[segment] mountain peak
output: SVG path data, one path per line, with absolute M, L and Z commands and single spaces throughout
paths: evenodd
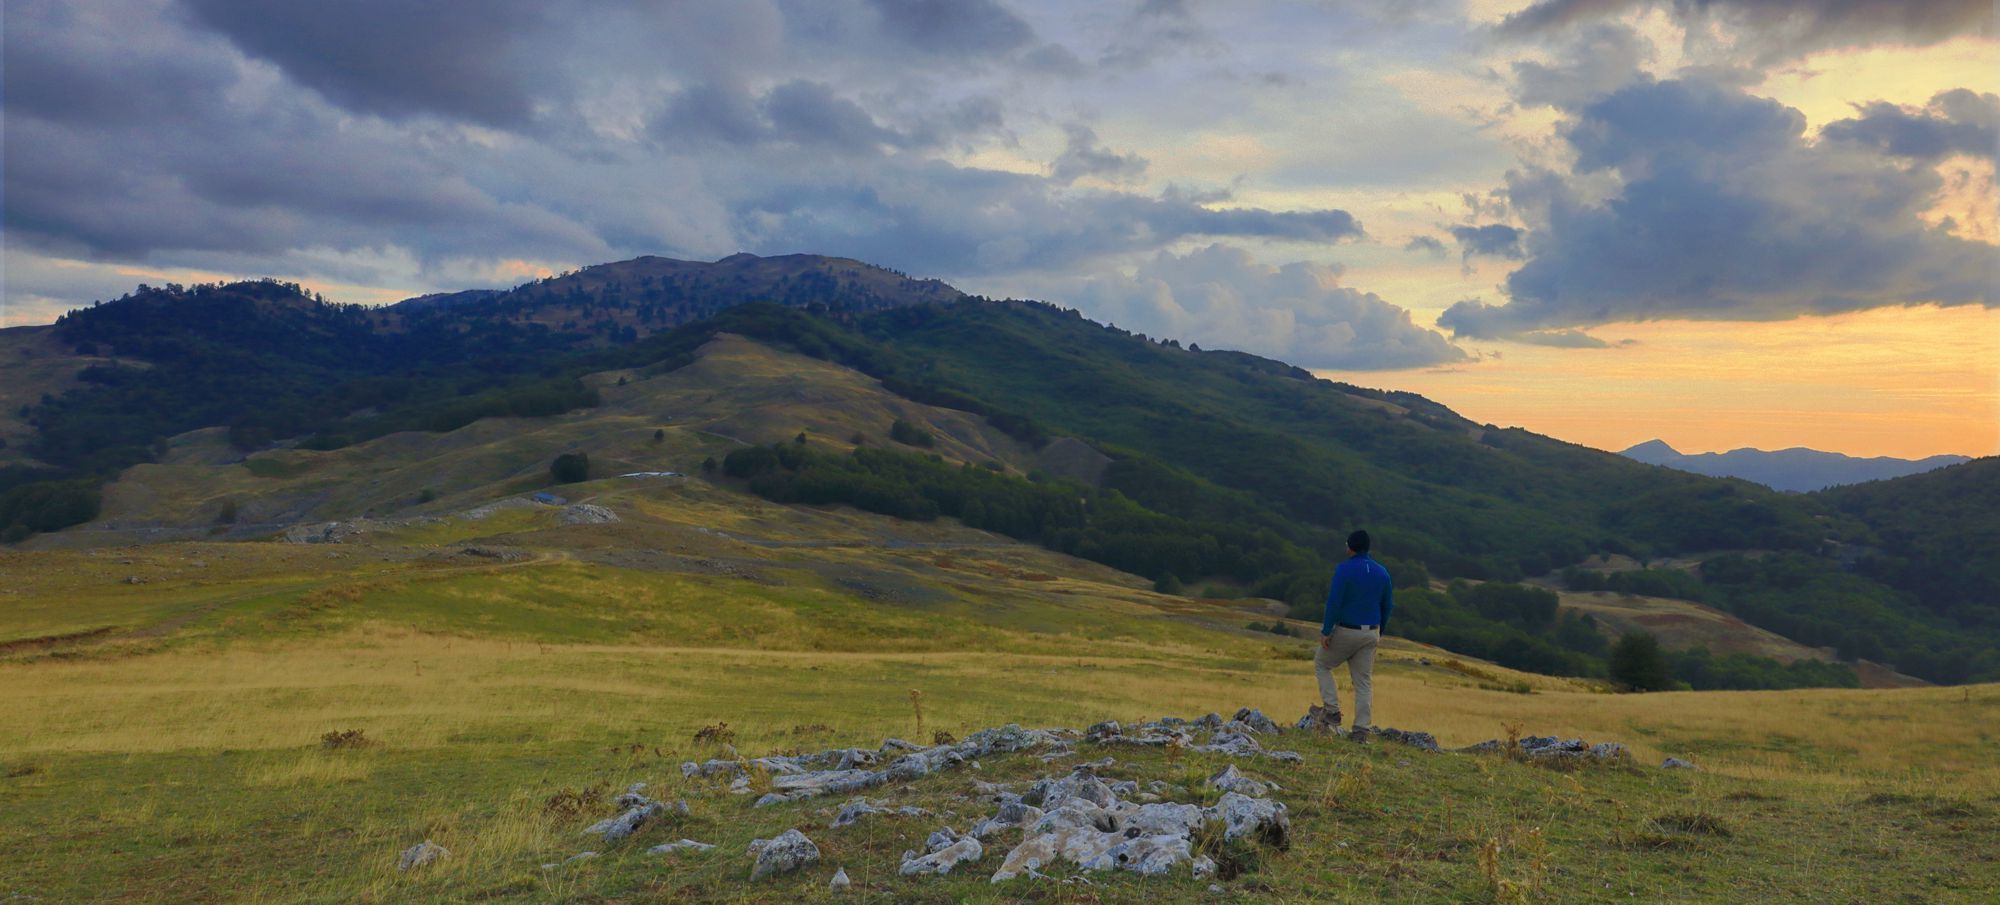
M 763 256 L 742 252 L 708 262 L 649 255 L 594 265 L 501 291 L 481 291 L 407 300 L 395 306 L 401 314 L 422 316 L 426 309 L 454 308 L 456 316 L 477 316 L 545 328 L 556 333 L 588 337 L 597 342 L 624 342 L 715 315 L 725 308 L 753 301 L 842 312 L 865 312 L 918 305 L 955 303 L 969 297 L 939 279 L 914 279 L 897 271 L 846 258 L 806 254 Z
M 1664 456 L 1669 457 L 1675 457 L 1682 455 L 1665 441 L 1658 439 L 1653 439 L 1633 446 L 1620 452 L 1624 456 L 1642 461 L 1650 461 L 1650 457 Z

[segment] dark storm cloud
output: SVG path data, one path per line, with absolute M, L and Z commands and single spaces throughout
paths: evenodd
M 673 98 L 649 126 L 650 135 L 665 147 L 684 150 L 688 145 L 709 142 L 742 145 L 776 142 L 835 150 L 850 155 L 871 155 L 890 149 L 918 149 L 960 144 L 1005 130 L 1004 107 L 991 96 L 970 97 L 918 117 L 905 129 L 890 128 L 859 104 L 823 82 L 796 80 L 777 85 L 760 99 L 739 84 L 706 82 L 692 85 Z
M 1852 142 L 1806 140 L 1803 115 L 1781 104 L 1702 80 L 1640 80 L 1579 110 L 1561 132 L 1577 158 L 1573 176 L 1534 168 L 1509 174 L 1509 201 L 1530 229 L 1524 247 L 1529 260 L 1507 278 L 1508 305 L 1458 302 L 1438 322 L 1459 336 L 1498 337 L 1545 329 L 1663 318 L 1770 319 L 1919 303 L 1995 305 L 1989 246 L 1959 238 L 1919 218 L 1943 183 L 1936 173 Z M 1616 179 L 1615 192 L 1602 198 L 1604 177 Z
M 1485 256 L 1516 260 L 1523 258 L 1521 242 L 1523 230 L 1503 224 L 1487 224 L 1474 226 L 1456 226 L 1449 229 L 1461 251 L 1461 257 L 1468 260 L 1475 256 Z
M 830 86 L 822 82 L 792 81 L 776 87 L 764 100 L 774 136 L 803 145 L 818 145 L 852 153 L 874 152 L 883 147 L 902 143 L 902 136 L 879 125 L 872 116 L 857 103 L 836 94 Z
M 688 87 L 672 100 L 652 125 L 652 132 L 663 141 L 677 143 L 710 140 L 736 144 L 754 143 L 768 137 L 770 128 L 759 100 L 741 85 L 727 82 L 703 82 Z
M 1210 33 L 1195 17 L 1192 3 L 1187 0 L 1141 0 L 1126 19 L 1117 36 L 1100 55 L 1100 63 L 1117 68 L 1140 68 L 1180 51 L 1209 45 L 1213 39 Z
M 1611 348 L 1610 343 L 1577 330 L 1547 330 L 1513 334 L 1507 338 L 1517 342 L 1559 348 L 1582 349 L 1596 349 Z
M 430 147 L 412 146 L 408 135 L 381 121 L 348 122 L 324 104 L 252 81 L 227 43 L 167 20 L 146 21 L 160 7 L 142 1 L 91 5 L 82 14 L 54 4 L 24 3 L 8 7 L 4 216 L 12 242 L 82 257 L 139 259 L 174 250 L 250 255 L 307 247 L 377 245 L 401 238 L 443 250 L 503 239 L 580 252 L 602 246 L 559 215 L 501 201 L 472 185 L 438 156 L 451 139 L 431 135 Z M 129 99 L 117 99 L 97 81 L 114 75 L 128 84 Z
M 1932 161 L 1956 154 L 1992 156 L 2000 139 L 2000 96 L 1976 93 L 1965 88 L 1937 94 L 1922 111 L 1878 101 L 1860 108 L 1858 117 L 1833 122 L 1822 128 L 1822 139 L 1870 147 L 1889 155 Z
M 120 33 L 124 18 L 115 6 L 22 0 L 10 0 L 5 16 L 4 85 L 7 111 L 78 124 L 151 118 L 180 108 L 220 106 L 223 92 L 238 79 L 235 65 L 214 53 L 190 52 L 186 45 L 144 34 Z
M 885 32 L 911 47 L 928 52 L 950 54 L 994 55 L 1015 50 L 1034 42 L 1035 32 L 1026 22 L 995 0 L 867 0 L 881 17 Z
M 1402 248 L 1406 251 L 1418 251 L 1425 252 L 1438 257 L 1444 257 L 1447 253 L 1447 249 L 1439 239 L 1429 236 L 1416 236 L 1408 240 Z
M 225 36 L 247 54 L 274 63 L 295 81 L 350 109 L 392 116 L 439 114 L 495 125 L 512 125 L 527 120 L 532 110 L 533 54 L 519 52 L 522 40 L 548 26 L 555 7 L 530 0 L 481 0 L 477 2 L 406 2 L 402 0 L 344 0 L 340 2 L 271 3 L 264 0 L 181 0 L 199 22 Z
M 1654 46 L 1630 28 L 1614 24 L 1599 24 L 1582 29 L 1568 40 L 1558 55 L 1560 62 L 1549 64 L 1522 62 L 1514 63 L 1515 95 L 1523 105 L 1574 108 L 1604 95 L 1631 81 L 1642 65 L 1654 57 Z
M 1540 34 L 1623 15 L 1634 10 L 1663 8 L 1692 33 L 1718 24 L 1735 32 L 1737 43 L 1761 61 L 1772 62 L 1827 48 L 1897 43 L 1924 46 L 1961 35 L 1993 33 L 1991 0 L 1543 0 L 1507 17 L 1498 29 L 1503 34 L 1522 36 Z
M 1092 177 L 1112 182 L 1121 182 L 1142 177 L 1148 164 L 1144 158 L 1134 153 L 1119 153 L 1103 147 L 1094 131 L 1085 125 L 1073 123 L 1065 127 L 1067 142 L 1065 150 L 1051 165 L 1051 175 L 1056 181 L 1066 184 L 1072 183 L 1081 178 Z
M 55 310 L 48 278 L 69 268 L 100 277 L 127 266 L 332 281 L 366 287 L 455 288 L 504 284 L 539 266 L 570 267 L 650 253 L 709 259 L 738 251 L 842 254 L 926 275 L 996 284 L 1038 278 L 1077 287 L 1085 277 L 1147 260 L 1147 287 L 1175 298 L 1187 340 L 1241 345 L 1333 367 L 1394 367 L 1456 360 L 1464 354 L 1388 301 L 1336 283 L 1337 267 L 1302 263 L 1266 268 L 1239 251 L 1160 257 L 1161 249 L 1219 240 L 1276 246 L 1304 258 L 1364 234 L 1354 215 L 1335 209 L 1272 210 L 1234 202 L 1222 175 L 1188 187 L 1150 183 L 1146 159 L 1124 144 L 1130 119 L 1110 148 L 1085 126 L 1068 127 L 1046 173 L 1029 172 L 1015 128 L 1037 129 L 1031 148 L 1062 125 L 1114 112 L 1143 81 L 1081 62 L 1069 48 L 1106 48 L 1111 32 L 1050 15 L 1063 30 L 1042 35 L 1001 4 L 885 0 L 677 0 L 671 4 L 366 2 L 305 7 L 222 0 L 11 0 L 7 8 L 4 202 L 9 264 L 35 278 L 38 311 Z M 1180 3 L 1132 4 L 1108 21 L 1131 51 L 1182 51 L 1210 37 Z M 1166 55 L 1148 55 L 1157 76 L 1178 77 Z M 106 294 L 103 285 L 78 277 L 75 292 Z
M 1361 225 L 1343 210 L 1275 211 L 1253 208 L 1213 209 L 1177 193 L 1148 196 L 1130 192 L 1065 190 L 1045 177 L 960 167 L 936 160 L 907 165 L 899 158 L 884 158 L 864 177 L 845 184 L 781 184 L 732 204 L 739 220 L 760 225 L 749 243 L 759 252 L 814 250 L 880 262 L 928 273 L 971 275 L 1025 270 L 1058 271 L 1111 256 L 1147 251 L 1187 238 L 1259 238 L 1325 245 L 1362 236 Z

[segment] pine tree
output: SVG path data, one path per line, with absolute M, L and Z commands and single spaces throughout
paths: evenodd
M 1635 691 L 1657 691 L 1672 688 L 1673 681 L 1657 638 L 1646 632 L 1630 632 L 1623 635 L 1613 647 L 1609 657 L 1609 672 L 1613 680 Z

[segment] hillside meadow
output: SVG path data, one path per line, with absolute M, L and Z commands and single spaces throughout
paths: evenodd
M 539 510 L 386 529 L 350 544 L 204 543 L 0 555 L 0 896 L 69 902 L 821 901 L 836 865 L 853 876 L 855 901 L 1385 900 L 1390 901 L 1988 901 L 2000 884 L 2000 687 L 1615 695 L 1589 683 L 1520 674 L 1392 639 L 1377 675 L 1377 724 L 1431 732 L 1448 748 L 1523 733 L 1627 743 L 1632 762 L 1559 772 L 1499 755 L 1436 754 L 1290 732 L 1267 743 L 1304 754 L 1300 765 L 1246 760 L 1243 770 L 1279 783 L 1294 820 L 1291 848 L 1237 852 L 1227 881 L 1125 876 L 987 884 L 1005 845 L 949 878 L 898 878 L 897 855 L 938 827 L 977 820 L 972 781 L 1020 781 L 1068 769 L 1021 753 L 883 791 L 889 799 L 941 813 L 827 830 L 832 799 L 757 809 L 677 765 L 729 752 L 695 734 L 713 725 L 744 756 L 955 736 L 998 725 L 1071 726 L 1256 707 L 1287 724 L 1313 699 L 1307 642 L 1245 628 L 1272 619 L 1270 602 L 1161 597 L 1136 578 L 950 524 L 916 526 L 840 510 L 790 510 L 702 486 L 602 481 L 578 489 L 625 516 L 617 525 L 562 525 Z M 635 781 L 690 803 L 690 813 L 608 848 L 579 829 L 613 812 L 608 797 Z M 797 875 L 750 884 L 744 845 L 796 825 L 822 846 L 823 863 Z M 1228 760 L 1220 755 L 1117 748 L 1106 778 L 1165 779 L 1193 788 Z M 399 873 L 397 853 L 429 837 L 453 853 L 433 868 Z M 706 853 L 646 855 L 645 847 L 684 836 L 720 846 Z M 1658 768 L 1668 754 L 1700 764 L 1694 772 Z M 1076 762 L 1108 753 L 1082 744 Z

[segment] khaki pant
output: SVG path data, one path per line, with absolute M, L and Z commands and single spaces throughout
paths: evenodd
M 1343 662 L 1347 664 L 1355 695 L 1353 728 L 1371 728 L 1372 669 L 1380 636 L 1380 629 L 1364 630 L 1336 626 L 1327 645 L 1316 650 L 1314 665 L 1323 705 L 1336 713 L 1340 711 L 1338 689 L 1332 670 Z

